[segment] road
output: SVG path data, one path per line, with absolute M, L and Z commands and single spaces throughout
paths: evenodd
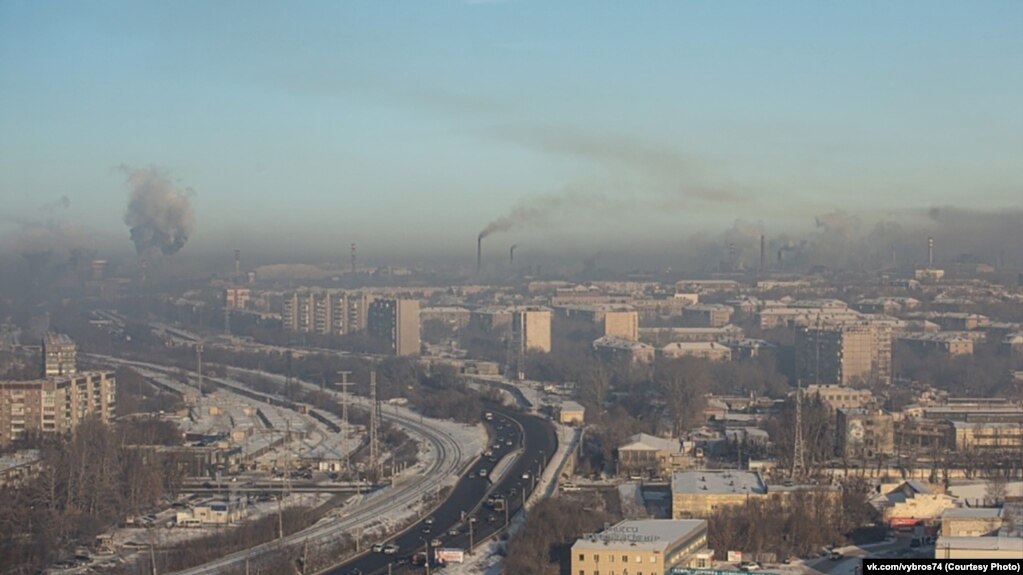
M 392 422 L 427 444 L 431 453 L 431 458 L 426 468 L 414 476 L 402 478 L 392 488 L 379 490 L 369 495 L 348 514 L 340 518 L 329 518 L 284 539 L 283 544 L 303 545 L 307 543 L 311 546 L 328 543 L 337 539 L 340 535 L 353 532 L 361 526 L 396 510 L 404 509 L 418 504 L 426 494 L 437 492 L 450 476 L 457 475 L 464 463 L 472 454 L 464 453 L 461 444 L 443 430 L 435 428 L 429 419 L 408 416 L 385 409 L 381 413 L 383 420 Z M 213 562 L 178 573 L 194 575 L 216 573 L 229 567 L 243 564 L 246 559 L 253 559 L 262 554 L 279 548 L 282 542 L 274 541 L 229 555 Z M 157 372 L 177 373 L 179 369 L 140 361 L 126 360 L 114 357 L 89 354 L 90 357 L 117 365 L 128 365 Z
M 468 523 L 462 520 L 463 513 L 478 520 L 472 530 L 473 543 L 477 543 L 503 529 L 506 519 L 514 516 L 532 491 L 533 483 L 541 466 L 550 460 L 557 449 L 557 438 L 551 425 L 541 418 L 494 406 L 487 406 L 494 414 L 492 437 L 500 437 L 504 443 L 495 453 L 494 461 L 485 458 L 460 480 L 445 502 L 433 512 L 434 521 L 431 527 L 420 521 L 404 532 L 389 540 L 365 542 L 366 548 L 375 543 L 396 543 L 401 551 L 393 556 L 370 552 L 354 560 L 325 571 L 329 575 L 346 575 L 356 569 L 367 575 L 387 573 L 390 564 L 392 573 L 415 573 L 423 570 L 396 564 L 400 560 L 406 560 L 413 553 L 424 550 L 433 538 L 441 539 L 443 547 L 469 549 L 470 537 Z M 500 461 L 499 456 L 507 456 L 519 446 L 524 436 L 525 444 L 518 457 L 495 486 L 491 484 L 489 474 Z M 508 499 L 507 515 L 503 512 L 496 513 L 482 505 L 489 493 L 507 495 L 512 488 L 517 489 L 517 496 Z M 480 477 L 479 469 L 486 469 L 488 477 Z M 449 535 L 449 529 L 457 529 L 457 535 Z
M 934 558 L 934 549 L 933 545 L 910 548 L 910 542 L 914 536 L 907 534 L 898 534 L 893 540 L 862 546 L 849 546 L 838 549 L 845 558 L 838 560 L 832 560 L 825 558 L 809 560 L 804 563 L 809 571 L 829 575 L 858 575 L 862 557 L 884 558 Z

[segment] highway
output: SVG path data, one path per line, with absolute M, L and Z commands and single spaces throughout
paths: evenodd
M 279 549 L 281 545 L 314 546 L 336 541 L 340 535 L 353 532 L 361 526 L 374 521 L 389 513 L 416 505 L 428 494 L 437 492 L 449 477 L 457 474 L 473 454 L 464 453 L 458 441 L 441 429 L 434 428 L 429 419 L 415 418 L 386 410 L 381 413 L 383 420 L 393 422 L 429 446 L 431 454 L 426 468 L 414 475 L 399 476 L 392 488 L 375 491 L 342 517 L 327 518 L 304 530 L 286 537 L 281 541 L 274 541 L 237 552 L 210 563 L 183 571 L 178 573 L 193 575 L 217 573 L 227 568 L 243 564 L 246 559 L 253 559 L 268 551 Z M 159 373 L 178 373 L 178 368 L 100 355 L 88 354 L 88 356 L 116 365 L 127 365 Z M 210 383 L 222 383 L 219 378 L 209 378 Z
M 360 572 L 366 575 L 388 573 L 389 565 L 393 574 L 422 572 L 422 567 L 415 568 L 406 564 L 411 554 L 424 551 L 429 545 L 432 556 L 432 539 L 439 539 L 443 547 L 466 549 L 470 548 L 470 535 L 475 544 L 495 534 L 504 527 L 506 519 L 514 516 L 531 493 L 536 476 L 557 450 L 557 438 L 551 425 L 543 419 L 504 408 L 491 405 L 486 408 L 495 413 L 491 428 L 493 459 L 483 458 L 460 480 L 447 499 L 432 514 L 434 520 L 431 526 L 420 520 L 404 532 L 388 540 L 363 542 L 365 549 L 376 543 L 396 543 L 400 550 L 396 555 L 368 552 L 356 559 L 322 572 L 326 575 L 346 575 Z M 517 491 L 515 497 L 506 497 L 508 504 L 507 512 L 495 512 L 483 505 L 489 494 L 508 494 L 513 488 Z M 490 480 L 490 473 L 504 456 L 513 456 L 517 450 L 518 457 L 495 486 Z M 463 515 L 477 518 L 470 534 L 468 521 L 463 521 Z M 480 469 L 486 469 L 487 477 L 480 477 Z M 500 449 L 494 449 L 499 437 L 502 442 Z M 453 528 L 457 534 L 448 534 Z M 524 448 L 520 442 L 524 436 Z

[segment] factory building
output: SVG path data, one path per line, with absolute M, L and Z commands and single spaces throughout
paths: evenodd
M 416 355 L 420 354 L 420 304 L 418 300 L 400 299 L 380 299 L 373 302 L 369 307 L 368 330 L 371 335 L 390 343 L 392 353 L 397 356 L 405 356 Z

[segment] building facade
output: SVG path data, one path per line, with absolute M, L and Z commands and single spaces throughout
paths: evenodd
M 573 544 L 571 554 L 571 575 L 667 575 L 674 567 L 710 569 L 712 556 L 707 547 L 707 522 L 702 520 L 682 520 L 649 519 L 641 520 L 623 521 L 598 533 L 585 535 Z
M 45 335 L 42 342 L 43 360 L 42 377 L 70 375 L 76 373 L 77 346 L 67 335 L 50 332 Z
M 368 309 L 374 297 L 366 293 L 341 290 L 301 289 L 285 294 L 282 306 L 282 324 L 285 330 L 296 332 L 315 333 L 323 335 L 344 335 L 365 330 L 368 323 Z
M 39 431 L 45 433 L 62 433 L 70 431 L 88 417 L 92 416 L 106 423 L 112 421 L 116 412 L 116 383 L 112 372 L 84 372 L 71 375 L 54 377 L 44 380 L 0 382 L 0 445 L 6 445 L 30 431 Z
M 512 340 L 518 354 L 523 354 L 529 351 L 538 351 L 546 353 L 551 352 L 551 310 L 543 308 L 526 308 L 515 310 L 512 315 Z
M 846 325 L 806 326 L 797 329 L 795 343 L 797 377 L 807 384 L 836 384 L 846 386 L 852 383 L 867 382 L 891 383 L 891 332 L 883 327 L 858 324 Z
M 420 304 L 418 300 L 400 299 L 378 299 L 371 304 L 369 310 L 368 329 L 371 335 L 390 343 L 392 354 L 399 356 L 410 356 L 419 354 L 421 345 L 420 338 Z

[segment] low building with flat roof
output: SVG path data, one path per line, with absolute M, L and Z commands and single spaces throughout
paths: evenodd
M 766 496 L 769 490 L 760 473 L 741 471 L 682 471 L 673 474 L 671 483 L 672 495 L 672 518 L 708 517 L 722 507 L 742 505 L 751 497 Z
M 710 568 L 712 555 L 707 548 L 707 522 L 703 520 L 683 520 L 650 519 L 644 520 L 623 521 L 597 533 L 584 535 L 573 544 L 571 554 L 571 574 L 620 573 L 655 575 L 665 575 L 675 568 Z
M 1012 559 L 1019 560 L 1023 555 L 1023 538 L 1017 537 L 943 537 L 936 539 L 934 555 L 935 559 Z
M 941 535 L 947 537 L 974 537 L 995 535 L 1000 530 L 1003 520 L 1002 508 L 953 508 L 945 511 L 941 517 Z
M 575 401 L 567 400 L 560 404 L 559 410 L 559 421 L 563 424 L 582 424 L 585 419 L 585 407 Z

